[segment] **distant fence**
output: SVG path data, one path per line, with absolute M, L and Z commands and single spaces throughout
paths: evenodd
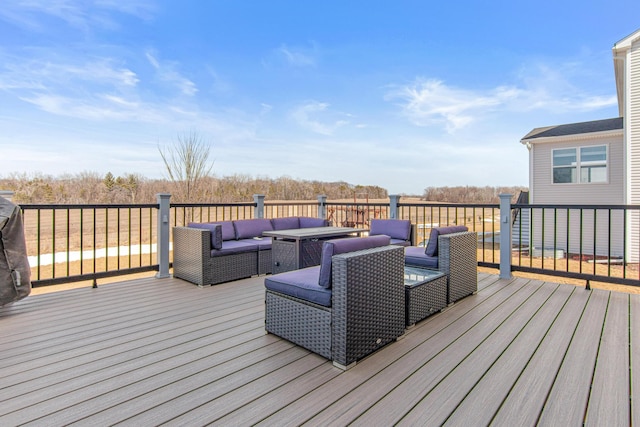
M 35 287 L 92 279 L 94 286 L 99 278 L 151 271 L 166 275 L 170 266 L 171 240 L 169 228 L 195 222 L 213 222 L 260 217 L 273 218 L 292 216 L 326 217 L 334 226 L 347 226 L 367 229 L 373 219 L 407 219 L 413 224 L 413 245 L 425 246 L 432 228 L 451 225 L 464 225 L 478 234 L 478 265 L 500 269 L 501 276 L 517 271 L 574 278 L 587 281 L 598 281 L 639 286 L 638 258 L 640 239 L 640 206 L 596 206 L 505 204 L 403 203 L 400 196 L 391 196 L 389 203 L 349 202 L 333 202 L 320 195 L 317 201 L 271 202 L 256 194 L 252 203 L 170 203 L 168 194 L 156 204 L 118 205 L 22 205 L 28 253 L 32 268 L 32 282 Z

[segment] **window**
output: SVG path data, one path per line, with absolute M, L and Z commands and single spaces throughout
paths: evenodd
M 607 147 L 604 145 L 600 146 L 592 146 L 576 148 L 556 149 L 552 151 L 553 173 L 553 183 L 602 183 L 607 181 Z

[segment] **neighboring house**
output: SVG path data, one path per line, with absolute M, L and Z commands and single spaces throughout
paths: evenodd
M 613 56 L 619 111 L 620 117 L 594 121 L 535 128 L 520 140 L 529 149 L 529 176 L 530 204 L 542 205 L 625 205 L 640 204 L 640 29 L 614 45 Z M 534 216 L 530 223 L 531 242 L 534 248 L 549 247 L 560 248 L 571 253 L 595 254 L 602 256 L 620 257 L 626 252 L 628 262 L 637 262 L 640 230 L 639 222 L 635 211 L 627 217 L 626 224 L 620 211 L 597 210 L 585 211 L 572 210 L 567 222 L 566 211 L 553 212 L 550 208 L 543 212 L 528 212 Z M 577 229 L 592 230 L 595 216 L 597 235 L 583 233 L 581 240 Z M 610 234 L 608 224 L 612 224 Z M 567 242 L 567 230 L 570 238 Z

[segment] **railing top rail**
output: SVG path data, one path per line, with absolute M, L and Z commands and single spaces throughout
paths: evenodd
M 228 206 L 237 207 L 255 207 L 258 205 L 254 202 L 236 203 L 228 202 L 230 203 L 171 203 L 170 206 L 173 207 L 230 207 Z
M 306 205 L 315 206 L 319 205 L 319 202 L 315 201 L 267 201 L 265 200 L 264 204 L 267 205 Z
M 488 204 L 456 203 L 436 203 L 432 202 L 416 203 L 402 203 L 398 203 L 398 207 L 432 207 L 455 208 L 499 208 L 500 204 L 494 204 L 486 203 Z
M 20 208 L 24 210 L 44 210 L 59 209 L 63 210 L 72 209 L 110 209 L 145 208 L 157 208 L 160 206 L 157 204 L 19 204 Z
M 587 209 L 594 210 L 592 209 L 605 210 L 640 210 L 640 205 L 591 205 L 587 204 L 583 205 L 569 204 L 565 205 L 555 204 L 512 204 L 510 208 L 523 209 Z
M 345 201 L 343 202 L 327 202 L 326 201 L 325 206 L 343 206 L 348 205 L 369 206 L 383 206 L 388 207 L 390 203 L 386 202 L 361 202 Z

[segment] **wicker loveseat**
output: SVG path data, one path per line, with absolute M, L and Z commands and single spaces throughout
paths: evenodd
M 447 227 L 432 228 L 429 240 L 425 248 L 413 246 L 405 247 L 405 264 L 407 265 L 438 270 L 446 274 L 448 279 L 447 292 L 447 303 L 450 304 L 462 298 L 477 292 L 477 233 L 468 231 L 466 226 L 451 226 Z
M 328 222 L 322 218 L 300 217 L 285 217 L 283 218 L 269 219 L 261 218 L 210 223 L 190 223 L 185 227 L 173 227 L 173 276 L 201 286 L 226 282 L 261 274 L 272 273 L 271 237 L 262 237 L 263 231 L 327 226 Z
M 334 365 L 344 369 L 351 367 L 355 362 L 404 334 L 405 327 L 404 260 L 402 247 L 389 244 L 389 236 L 370 236 L 372 237 L 335 239 L 323 243 L 321 265 L 265 277 L 266 296 L 265 315 L 265 327 L 267 331 L 293 342 L 333 361 Z

